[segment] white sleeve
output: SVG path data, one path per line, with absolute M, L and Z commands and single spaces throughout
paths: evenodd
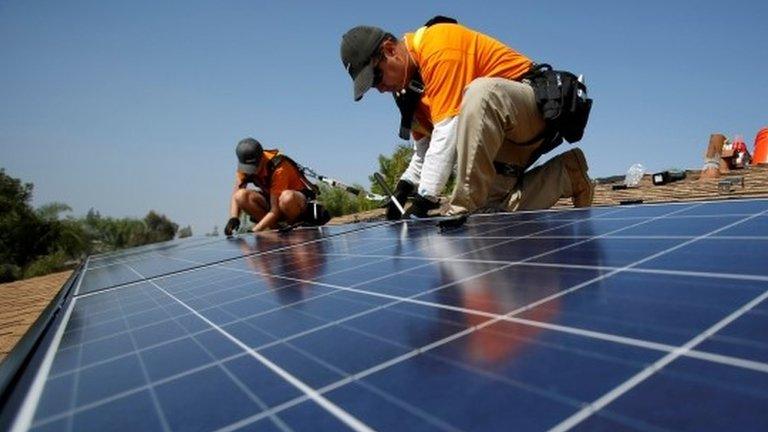
M 418 185 L 420 181 L 421 173 L 425 155 L 430 144 L 430 139 L 428 136 L 414 142 L 414 152 L 409 164 L 409 165 L 403 174 L 400 179 L 410 182 L 414 185 Z
M 456 155 L 456 128 L 458 117 L 454 116 L 435 124 L 432 134 L 428 149 L 425 154 L 421 171 L 421 179 L 418 189 L 418 193 L 423 196 L 437 197 L 445 186 L 451 173 Z

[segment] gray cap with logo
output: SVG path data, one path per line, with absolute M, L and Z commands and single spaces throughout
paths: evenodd
M 374 55 L 387 34 L 385 31 L 378 27 L 366 26 L 357 26 L 345 33 L 342 38 L 340 52 L 343 65 L 354 81 L 353 93 L 355 101 L 359 101 L 365 92 L 372 87 L 374 79 L 374 67 L 371 60 Z

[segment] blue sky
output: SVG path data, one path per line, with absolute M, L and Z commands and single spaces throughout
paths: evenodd
M 756 132 L 768 124 L 768 1 L 514 1 L 482 2 L 454 1 L 323 2 L 193 1 L 54 1 L 0 0 L 0 165 L 9 174 L 35 184 L 34 205 L 61 200 L 83 215 L 91 206 L 110 216 L 142 216 L 152 208 L 201 234 L 225 223 L 235 164 L 234 146 L 241 137 L 254 136 L 268 147 L 277 147 L 322 174 L 368 186 L 367 176 L 377 168 L 376 156 L 390 153 L 397 143 L 398 116 L 391 97 L 370 93 L 359 103 L 352 102 L 351 83 L 338 58 L 340 36 L 349 28 L 359 24 L 378 25 L 398 35 L 414 29 L 436 13 L 455 17 L 462 23 L 493 36 L 536 60 L 585 75 L 595 104 L 585 138 L 580 144 L 587 155 L 593 177 L 619 174 L 638 161 L 652 171 L 674 167 L 700 168 L 709 133 L 743 134 L 750 149 Z

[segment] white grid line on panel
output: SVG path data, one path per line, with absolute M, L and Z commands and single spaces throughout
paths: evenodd
M 254 350 L 234 336 L 203 316 L 180 300 L 152 281 L 150 281 L 156 288 L 188 309 L 214 329 L 233 342 L 272 371 L 293 385 L 320 406 L 338 419 L 352 429 L 357 431 L 372 432 L 374 431 L 358 419 L 336 405 L 313 389 L 265 357 Z
M 551 429 L 554 432 L 566 431 L 574 427 L 590 416 L 606 406 L 641 383 L 676 359 L 686 354 L 694 347 L 738 318 L 768 297 L 768 291 L 765 292 L 752 300 L 717 323 L 662 358 L 583 408 Z
M 552 431 L 566 431 L 577 425 L 587 418 L 636 386 L 673 361 L 689 351 L 697 345 L 748 311 L 768 297 L 768 291 L 766 291 L 686 343 L 612 390 L 552 428 Z M 694 242 L 734 226 L 748 221 L 766 213 L 764 211 L 720 228 L 698 238 L 682 244 L 669 250 L 653 255 L 633 264 L 637 265 Z

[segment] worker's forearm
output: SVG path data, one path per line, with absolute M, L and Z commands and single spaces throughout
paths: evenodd
M 426 137 L 414 142 L 414 152 L 408 166 L 399 179 L 407 181 L 415 185 L 418 185 L 420 181 L 425 154 L 429 147 L 430 137 Z
M 238 218 L 240 214 L 240 209 L 235 199 L 234 192 L 233 194 L 230 202 L 229 215 L 231 218 Z
M 277 225 L 280 215 L 275 212 L 270 211 L 257 223 L 253 229 L 255 232 L 267 230 L 272 228 Z
M 458 117 L 454 116 L 444 120 L 435 125 L 431 138 L 429 146 L 425 154 L 419 183 L 418 192 L 420 195 L 436 197 L 441 193 L 449 177 L 452 170 L 456 154 L 456 135 L 455 131 Z

